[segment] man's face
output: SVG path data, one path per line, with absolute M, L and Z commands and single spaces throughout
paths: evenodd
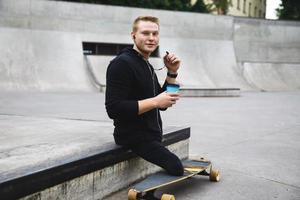
M 137 25 L 137 28 L 136 32 L 132 32 L 132 36 L 134 40 L 134 42 L 136 46 L 139 50 L 140 51 L 145 54 L 149 54 L 150 55 L 157 47 L 159 43 L 159 27 L 156 23 L 148 21 L 139 21 Z

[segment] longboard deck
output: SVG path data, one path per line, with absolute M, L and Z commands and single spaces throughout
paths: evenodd
M 174 195 L 167 194 L 163 194 L 160 198 L 154 197 L 154 193 L 157 189 L 192 177 L 198 174 L 201 175 L 209 176 L 210 181 L 218 182 L 220 179 L 220 175 L 218 170 L 213 170 L 211 162 L 202 158 L 196 161 L 194 160 L 184 160 L 182 163 L 184 167 L 185 171 L 183 176 L 173 176 L 169 175 L 165 172 L 159 172 L 149 176 L 141 182 L 133 186 L 133 188 L 129 190 L 128 195 L 128 200 L 147 199 L 173 200 L 175 199 Z M 209 169 L 209 173 L 207 172 Z
M 158 188 L 172 184 L 189 178 L 211 167 L 211 162 L 209 161 L 200 161 L 186 160 L 182 162 L 185 169 L 184 175 L 180 176 L 175 176 L 169 175 L 165 172 L 159 172 L 152 175 L 151 175 L 141 182 L 135 185 L 134 185 L 133 189 L 137 191 L 138 192 L 146 192 L 154 190 Z

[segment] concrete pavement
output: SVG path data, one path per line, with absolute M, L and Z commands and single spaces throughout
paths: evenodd
M 94 154 L 99 151 L 107 145 L 113 142 L 112 134 L 113 130 L 111 121 L 107 119 L 105 114 L 100 108 L 104 106 L 100 98 L 104 95 L 94 93 L 86 94 L 74 94 L 24 93 L 7 93 L 3 92 L 0 98 L 0 125 L 1 129 L 0 144 L 0 178 L 1 182 L 9 180 L 19 176 L 46 169 L 82 158 Z
M 158 193 L 168 192 L 176 194 L 176 199 L 183 200 L 202 200 L 231 199 L 235 200 L 246 199 L 254 199 L 267 200 L 272 199 L 295 200 L 300 198 L 300 173 L 299 169 L 300 163 L 300 109 L 299 105 L 300 99 L 300 92 L 286 92 L 284 93 L 242 93 L 241 98 L 184 98 L 179 101 L 176 106 L 163 114 L 165 125 L 180 124 L 191 126 L 190 155 L 202 155 L 212 160 L 216 168 L 220 169 L 222 175 L 220 183 L 211 183 L 204 177 L 200 177 L 189 180 L 177 185 L 158 191 Z M 107 198 L 106 200 L 119 199 L 126 199 L 127 188 Z
M 202 155 L 212 160 L 216 168 L 220 169 L 222 173 L 221 183 L 211 183 L 205 178 L 200 177 L 161 191 L 167 191 L 176 195 L 177 199 L 257 199 L 300 199 L 299 167 L 300 139 L 300 92 L 285 92 L 263 93 L 251 92 L 242 94 L 237 98 L 183 98 L 173 107 L 166 112 L 162 112 L 165 127 L 174 125 L 191 126 L 190 155 Z M 104 94 L 98 93 L 9 93 L 2 92 L 0 100 L 1 144 L 1 163 L 0 168 L 2 172 L 9 168 L 25 167 L 30 165 L 25 158 L 18 157 L 18 154 L 26 153 L 27 158 L 34 154 L 42 155 L 39 159 L 49 159 L 49 155 L 40 151 L 52 149 L 35 140 L 45 139 L 52 142 L 62 150 L 65 148 L 66 155 L 61 155 L 61 159 L 71 152 L 81 152 L 84 148 L 88 154 L 91 146 L 99 146 L 106 141 L 111 141 L 112 122 L 106 115 L 104 105 Z M 41 139 L 33 138 L 25 141 L 21 134 L 16 137 L 16 133 L 27 134 L 39 134 Z M 126 199 L 127 190 L 124 190 L 107 199 Z M 6 152 L 7 147 L 11 147 L 15 160 L 7 160 Z M 33 153 L 30 143 L 41 144 Z M 18 150 L 18 145 L 27 141 L 28 145 Z M 3 140 L 11 135 L 11 140 Z M 10 161 L 7 166 L 4 161 Z

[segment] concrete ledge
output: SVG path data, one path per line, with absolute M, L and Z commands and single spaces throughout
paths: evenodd
M 188 97 L 236 97 L 240 96 L 240 89 L 238 88 L 181 88 L 180 91 L 181 96 Z
M 102 151 L 95 155 L 87 157 L 71 162 L 62 164 L 51 168 L 17 176 L 13 179 L 2 181 L 0 179 L 0 195 L 2 200 L 19 198 L 26 199 L 100 199 L 109 194 L 127 186 L 132 183 L 144 177 L 149 174 L 159 170 L 159 168 L 139 158 L 130 151 L 111 143 L 104 147 Z M 164 135 L 163 143 L 173 152 L 177 154 L 182 159 L 188 157 L 188 140 L 190 136 L 190 128 L 176 128 L 168 130 Z

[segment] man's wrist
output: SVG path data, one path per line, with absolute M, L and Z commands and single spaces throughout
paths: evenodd
M 171 71 L 173 70 L 168 69 L 168 72 L 172 74 L 177 74 L 177 70 L 175 71 Z
M 154 97 L 150 99 L 152 104 L 152 107 L 157 108 L 158 108 L 158 104 L 155 98 L 156 97 Z
M 173 78 L 175 78 L 179 75 L 177 74 L 179 73 L 175 72 L 168 71 L 167 74 L 168 77 Z

